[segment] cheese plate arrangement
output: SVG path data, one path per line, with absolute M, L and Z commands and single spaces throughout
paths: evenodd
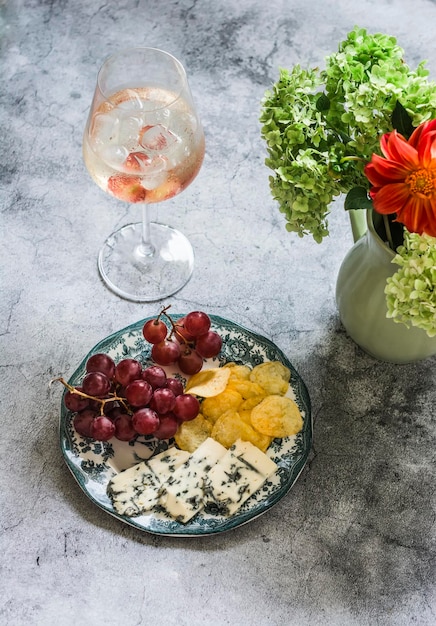
M 210 315 L 210 331 L 222 339 L 222 347 L 215 356 L 202 358 L 200 378 L 183 372 L 185 368 L 177 363 L 162 366 L 167 376 L 181 384 L 188 395 L 190 380 L 200 381 L 189 392 L 201 396 L 202 382 L 210 374 L 221 380 L 220 374 L 242 370 L 256 373 L 265 367 L 288 372 L 288 383 L 279 398 L 274 389 L 269 397 L 264 398 L 263 411 L 252 409 L 250 426 L 242 420 L 248 412 L 240 410 L 239 435 L 235 435 L 234 412 L 229 411 L 228 397 L 219 420 L 212 415 L 217 406 L 216 398 L 199 398 L 199 411 L 212 421 L 199 416 L 195 418 L 185 416 L 178 432 L 165 438 L 164 431 L 117 438 L 113 436 L 91 437 L 77 420 L 77 415 L 65 399 L 73 388 L 83 390 L 90 362 L 105 354 L 116 364 L 125 361 L 138 361 L 145 370 L 155 367 L 154 347 L 144 340 L 144 327 L 154 319 L 147 318 L 116 332 L 98 343 L 83 359 L 66 384 L 60 411 L 60 446 L 65 462 L 81 489 L 94 504 L 123 522 L 143 531 L 163 536 L 200 536 L 217 534 L 234 529 L 257 518 L 276 504 L 289 492 L 306 464 L 312 442 L 312 420 L 309 394 L 304 382 L 284 353 L 267 338 L 219 316 Z M 290 436 L 287 430 L 277 437 L 288 414 L 278 420 L 278 431 L 264 429 L 265 418 L 272 405 L 284 414 L 292 404 L 300 424 Z M 201 429 L 202 437 L 194 448 L 184 447 L 186 433 L 197 436 Z M 254 389 L 260 381 L 259 377 L 257 382 L 237 380 L 239 392 L 249 384 Z M 185 319 L 185 315 L 172 315 L 172 324 Z M 95 429 L 102 428 L 94 418 Z M 256 404 L 251 397 L 245 403 Z M 203 423 L 209 430 L 203 432 Z M 253 429 L 251 422 L 261 430 Z

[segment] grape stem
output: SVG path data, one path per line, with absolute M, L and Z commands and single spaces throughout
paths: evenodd
M 185 347 L 190 347 L 190 343 L 183 335 L 178 329 L 178 326 L 167 312 L 171 305 L 168 305 L 162 309 L 157 318 L 158 321 L 161 316 L 165 316 L 171 325 L 171 329 L 169 337 L 170 340 L 172 338 L 173 334 L 177 335 L 185 345 Z
M 168 309 L 172 308 L 171 307 L 171 305 L 169 305 L 167 306 L 162 308 L 162 309 L 156 319 L 155 322 L 159 321 L 160 317 L 163 315 L 165 315 L 169 320 L 172 323 L 171 317 L 167 314 Z
M 104 408 L 107 402 L 119 401 L 128 414 L 133 414 L 127 403 L 126 399 L 119 396 L 115 393 L 111 393 L 107 398 L 100 398 L 85 393 L 79 390 L 67 382 L 61 377 L 52 380 L 50 384 L 54 382 L 59 382 L 65 387 L 72 393 L 88 399 L 96 401 L 100 403 L 100 411 L 103 416 L 104 412 Z

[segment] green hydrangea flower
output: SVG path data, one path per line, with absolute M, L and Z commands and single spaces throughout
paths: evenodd
M 340 45 L 337 52 L 327 57 L 325 69 L 304 69 L 297 65 L 290 70 L 281 69 L 279 79 L 265 95 L 260 116 L 262 136 L 266 143 L 268 154 L 266 164 L 273 172 L 270 178 L 271 191 L 287 221 L 287 229 L 301 236 L 311 234 L 318 243 L 329 234 L 327 218 L 333 198 L 356 187 L 368 189 L 369 185 L 363 171 L 372 154 L 380 152 L 379 142 L 381 135 L 393 129 L 392 117 L 399 101 L 415 126 L 436 116 L 436 83 L 428 81 L 428 72 L 423 61 L 414 71 L 404 62 L 404 52 L 393 37 L 382 34 L 368 34 L 365 29 L 355 28 Z
M 387 316 L 397 322 L 405 323 L 407 327 L 414 326 L 425 330 L 430 337 L 436 337 L 436 238 L 406 231 L 404 245 L 399 248 L 393 260 L 400 268 L 392 277 L 388 278 L 385 290 L 388 311 Z

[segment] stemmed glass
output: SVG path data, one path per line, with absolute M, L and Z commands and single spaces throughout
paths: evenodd
M 125 202 L 142 205 L 142 222 L 128 224 L 108 237 L 98 256 L 98 265 L 101 276 L 109 288 L 122 297 L 139 302 L 154 301 L 173 294 L 184 286 L 192 274 L 194 258 L 192 246 L 182 233 L 167 225 L 150 221 L 150 204 L 165 201 L 184 190 L 198 174 L 204 157 L 204 133 L 194 106 L 184 67 L 177 59 L 168 53 L 154 48 L 133 48 L 118 52 L 105 61 L 98 74 L 97 83 L 84 134 L 83 147 L 84 162 L 93 180 L 106 192 Z

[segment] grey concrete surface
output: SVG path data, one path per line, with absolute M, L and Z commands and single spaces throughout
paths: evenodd
M 432 626 L 436 623 L 435 460 L 435 360 L 400 366 L 378 362 L 364 353 L 344 334 L 333 299 L 338 268 L 353 239 L 340 201 L 331 209 L 331 237 L 321 245 L 289 235 L 270 193 L 258 120 L 262 95 L 278 76 L 278 68 L 296 63 L 317 65 L 355 25 L 396 35 L 412 66 L 426 58 L 432 77 L 436 79 L 435 0 L 325 0 L 105 0 L 0 0 L 1 161 L 0 436 L 0 623 L 9 625 L 206 626 Z M 204 538 L 165 538 L 136 531 L 97 508 L 78 487 L 63 461 L 57 438 L 61 389 L 47 389 L 51 377 L 71 374 L 87 352 L 104 336 L 160 310 L 160 302 L 143 305 L 119 299 L 104 286 L 97 273 L 96 258 L 100 245 L 113 229 L 138 217 L 136 210 L 105 195 L 91 180 L 82 161 L 81 140 L 98 68 L 108 53 L 134 44 L 164 48 L 184 62 L 206 135 L 206 158 L 198 178 L 184 193 L 155 209 L 157 218 L 179 228 L 192 240 L 196 256 L 194 276 L 185 288 L 167 301 L 177 313 L 199 308 L 238 322 L 270 338 L 286 353 L 308 385 L 314 414 L 314 444 L 308 464 L 291 492 L 263 517 L 228 533 Z

